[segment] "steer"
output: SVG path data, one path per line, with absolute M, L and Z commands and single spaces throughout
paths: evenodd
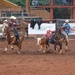
M 37 45 L 41 45 L 40 46 L 39 52 L 40 51 L 43 50 L 43 52 L 44 54 L 45 52 L 46 51 L 42 49 L 46 48 L 44 49 L 47 49 L 49 46 L 49 39 L 45 37 L 43 38 L 37 38 Z

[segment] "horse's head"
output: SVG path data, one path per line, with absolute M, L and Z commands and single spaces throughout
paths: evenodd
M 7 35 L 5 36 L 11 37 L 12 35 L 12 34 L 11 30 L 9 26 L 7 26 L 6 28 L 5 26 L 4 33 Z
M 9 27 L 5 27 L 4 31 L 5 33 L 9 32 Z
M 56 31 L 56 32 L 54 36 L 54 41 L 57 43 L 61 41 L 62 41 L 63 37 L 62 33 L 60 29 L 59 29 L 57 30 Z

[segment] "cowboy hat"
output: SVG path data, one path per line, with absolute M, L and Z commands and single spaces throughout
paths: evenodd
M 4 20 L 4 22 L 8 22 L 8 20 Z
M 14 19 L 15 21 L 16 17 L 15 16 L 11 16 L 10 19 Z
M 65 22 L 69 22 L 69 20 L 65 20 Z

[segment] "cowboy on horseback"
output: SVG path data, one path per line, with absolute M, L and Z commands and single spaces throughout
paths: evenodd
M 66 20 L 64 24 L 63 25 L 63 29 L 67 34 L 67 36 L 70 32 L 70 29 L 69 20 Z
M 65 51 L 67 51 L 69 40 L 67 33 L 63 30 L 62 26 L 61 25 L 58 29 L 57 31 L 56 29 L 56 32 L 54 36 L 54 42 L 55 40 L 54 49 L 59 51 L 60 55 L 62 52 L 62 45 L 65 44 Z M 60 48 L 58 50 L 57 46 L 58 44 Z
M 17 21 L 15 16 L 11 16 L 10 19 L 9 24 L 8 24 L 10 28 L 13 32 L 15 37 L 16 37 L 17 42 L 21 41 L 20 40 L 18 31 L 16 27 L 16 25 L 19 25 L 18 21 Z

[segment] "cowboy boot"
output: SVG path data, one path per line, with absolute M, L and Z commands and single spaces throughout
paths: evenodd
M 17 43 L 20 43 L 20 39 L 18 35 L 16 35 L 16 39 Z

